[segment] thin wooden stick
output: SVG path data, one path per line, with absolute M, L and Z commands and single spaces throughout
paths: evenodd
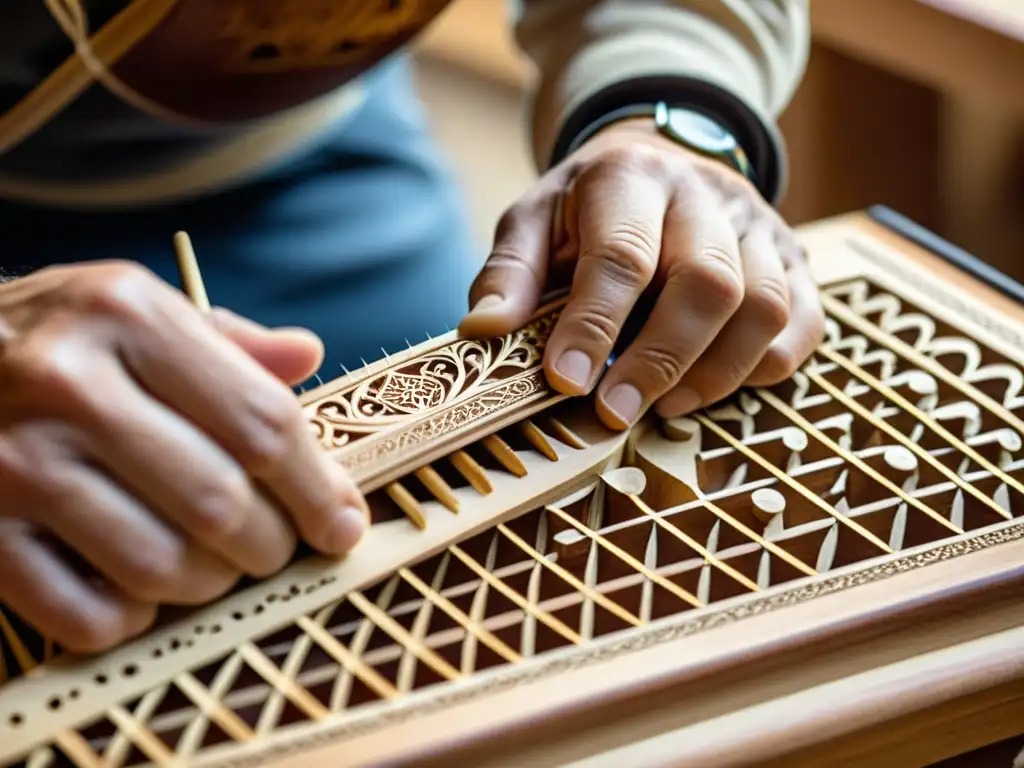
M 176 232 L 173 240 L 180 277 L 184 292 L 200 311 L 208 312 L 211 307 L 199 266 L 197 258 L 188 234 L 184 232 Z

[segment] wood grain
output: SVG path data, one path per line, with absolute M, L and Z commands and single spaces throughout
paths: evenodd
M 1024 578 L 1024 321 L 1018 308 L 866 218 L 854 213 L 800 230 L 828 317 L 824 345 L 791 380 L 769 390 L 749 389 L 692 417 L 664 423 L 650 416 L 625 435 L 601 429 L 587 399 L 574 400 L 510 424 L 424 469 L 411 462 L 398 482 L 410 489 L 427 476 L 413 524 L 384 489 L 369 495 L 375 521 L 363 546 L 339 563 L 312 558 L 201 611 L 173 618 L 156 632 L 101 658 L 31 665 L 39 641 L 4 628 L 4 655 L 29 671 L 0 685 L 0 761 L 27 758 L 33 768 L 50 768 L 58 757 L 77 766 L 128 766 L 134 753 L 158 765 L 503 765 L 628 764 L 737 765 L 922 764 L 1009 734 L 1010 719 L 983 716 L 997 706 L 1014 707 L 1024 684 L 1024 628 L 1019 597 Z M 365 381 L 376 382 L 439 348 L 429 344 L 369 367 Z M 311 395 L 310 404 L 363 379 L 357 375 Z M 900 727 L 922 737 L 900 740 Z M 207 739 L 216 723 L 220 742 Z

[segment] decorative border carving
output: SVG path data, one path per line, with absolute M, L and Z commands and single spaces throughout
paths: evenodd
M 1012 521 L 999 528 L 833 576 L 807 581 L 769 596 L 749 596 L 734 605 L 702 610 L 699 614 L 667 619 L 663 625 L 594 641 L 550 659 L 540 658 L 489 672 L 456 687 L 440 686 L 440 690 L 425 689 L 374 713 L 372 718 L 356 718 L 341 712 L 338 725 L 320 725 L 315 733 L 289 735 L 282 731 L 278 745 L 271 741 L 255 755 L 226 756 L 212 762 L 219 768 L 246 768 L 394 725 L 556 675 L 755 617 L 877 582 L 929 566 L 1024 539 L 1024 521 Z M 1024 332 L 988 315 L 945 290 L 939 282 L 903 268 L 891 258 L 848 236 L 845 242 L 862 257 L 966 319 L 1024 352 Z
M 654 626 L 592 641 L 587 645 L 490 671 L 454 686 L 442 684 L 378 708 L 371 706 L 364 715 L 343 712 L 315 726 L 316 730 L 280 731 L 269 735 L 257 750 L 238 755 L 247 745 L 225 746 L 223 758 L 214 751 L 208 758 L 210 764 L 232 768 L 257 765 L 404 722 L 566 672 L 586 668 L 597 663 L 839 593 L 1024 539 L 1024 521 L 1015 520 L 977 534 L 830 576 L 802 580 L 791 587 L 768 595 L 750 595 L 730 604 L 664 620 Z M 848 237 L 847 243 L 862 257 L 900 279 L 911 282 L 917 290 L 1014 346 L 1024 351 L 1024 334 L 944 290 L 938 282 L 903 268 L 886 255 Z M 430 413 L 433 418 L 449 410 L 464 409 L 443 423 L 464 424 L 500 410 L 505 396 L 497 391 L 523 381 L 543 389 L 542 370 L 530 367 L 492 387 L 481 387 L 464 399 L 449 398 L 439 410 L 423 409 L 416 414 Z M 403 438 L 425 422 L 405 417 L 402 428 L 369 430 L 364 437 L 367 451 L 377 451 L 376 441 L 382 441 L 381 455 L 395 455 L 412 441 L 435 440 L 438 435 L 425 432 L 419 437 Z M 352 387 L 381 378 L 381 368 L 353 383 Z M 511 396 L 526 398 L 537 391 L 527 387 Z M 329 394 L 306 408 L 316 408 L 333 396 Z M 543 354 L 544 331 L 539 331 L 539 356 Z M 487 398 L 496 398 L 493 408 L 479 402 Z M 417 356 L 401 366 L 421 361 L 424 356 Z M 423 400 L 435 409 L 436 400 Z
M 549 660 L 542 657 L 482 674 L 481 679 L 468 681 L 457 686 L 439 686 L 440 690 L 427 689 L 402 700 L 390 702 L 371 717 L 330 725 L 318 724 L 317 732 L 289 737 L 286 731 L 279 734 L 284 743 L 276 744 L 271 741 L 257 755 L 229 756 L 211 762 L 219 768 L 246 768 L 346 739 L 495 694 L 554 675 L 585 668 L 599 662 L 791 607 L 897 576 L 928 566 L 1024 539 L 1024 522 L 1008 522 L 1003 527 L 856 570 L 802 583 L 790 589 L 763 597 L 749 597 L 734 605 L 705 610 L 697 615 L 665 620 L 666 624 L 593 641 Z M 338 719 L 352 716 L 339 713 Z
M 922 275 L 904 268 L 885 255 L 874 250 L 869 246 L 852 238 L 847 238 L 845 243 L 861 257 L 884 270 L 898 279 L 911 285 L 937 303 L 941 304 L 986 331 L 1017 348 L 1024 350 L 1024 332 L 980 311 L 977 307 L 969 304 L 946 290 L 934 281 L 922 280 Z M 906 300 L 911 301 L 905 294 L 887 285 L 885 289 Z
M 369 438 L 358 443 L 358 450 L 340 453 L 339 462 L 354 473 L 371 465 L 376 469 L 381 460 L 392 454 L 403 452 L 430 441 L 438 440 L 500 412 L 504 414 L 508 407 L 529 405 L 540 396 L 549 394 L 543 372 L 539 370 L 533 370 L 485 391 L 471 399 L 434 414 L 431 419 L 417 421 L 396 431 Z
M 552 405 L 563 398 L 548 388 L 542 366 L 547 341 L 561 312 L 559 303 L 543 308 L 526 328 L 494 340 L 459 339 L 454 333 L 450 340 L 424 352 L 391 362 L 385 367 L 373 366 L 369 372 L 348 380 L 303 406 L 311 427 L 320 442 L 345 467 L 364 490 L 371 490 L 389 477 L 410 470 L 482 436 L 490 422 L 506 421 L 548 397 Z

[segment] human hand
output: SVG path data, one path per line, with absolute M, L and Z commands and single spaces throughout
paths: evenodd
M 553 389 L 572 396 L 591 392 L 598 380 L 597 409 L 602 422 L 614 429 L 628 428 L 651 404 L 662 417 L 679 416 L 722 399 L 743 385 L 766 386 L 787 379 L 823 339 L 824 319 L 817 290 L 794 234 L 747 180 L 723 164 L 690 151 L 658 134 L 652 120 L 628 120 L 603 130 L 546 175 L 504 215 L 497 228 L 493 252 L 470 290 L 471 309 L 459 329 L 471 337 L 500 335 L 526 324 L 544 292 L 565 271 L 572 275 L 570 295 L 547 345 L 543 367 Z M 653 298 L 653 309 L 634 340 L 600 378 L 630 312 L 642 297 Z
M 149 627 L 160 604 L 191 605 L 209 602 L 231 589 L 242 574 L 263 578 L 281 569 L 293 555 L 297 533 L 322 553 L 338 556 L 356 544 L 367 524 L 367 506 L 347 474 L 317 444 L 287 383 L 302 381 L 318 367 L 323 353 L 319 339 L 304 331 L 272 331 L 221 310 L 203 316 L 181 294 L 142 268 L 109 261 L 85 266 L 53 267 L 0 286 L 0 600 L 41 632 L 72 651 L 97 652 L 122 642 Z

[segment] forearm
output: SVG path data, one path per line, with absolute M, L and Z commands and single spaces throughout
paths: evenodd
M 805 68 L 810 39 L 808 0 L 515 0 L 517 39 L 542 73 L 533 102 L 533 143 L 535 160 L 541 171 L 560 160 L 576 135 L 597 118 L 623 106 L 660 99 L 701 108 L 729 125 L 758 169 L 763 194 L 774 202 L 781 193 L 785 178 L 785 155 L 775 122 L 799 84 Z

